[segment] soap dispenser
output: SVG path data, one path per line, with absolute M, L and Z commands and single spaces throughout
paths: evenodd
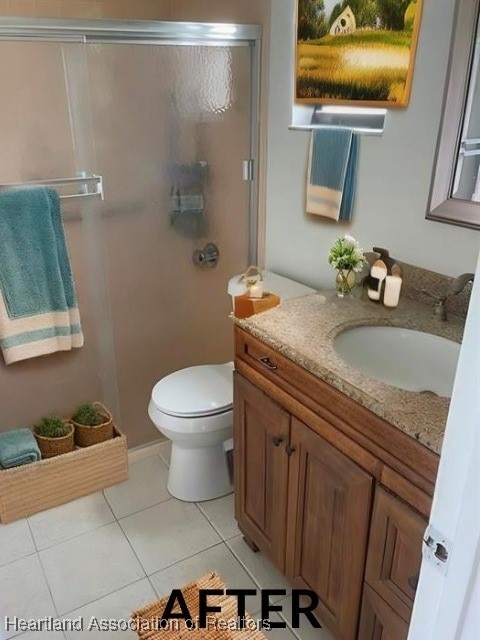
M 387 266 L 381 259 L 375 261 L 372 266 L 370 271 L 370 275 L 368 279 L 368 283 L 367 294 L 369 298 L 374 301 L 381 301 L 382 285 L 387 275 Z
M 401 269 L 397 264 L 393 264 L 391 271 L 391 275 L 387 275 L 385 279 L 385 285 L 383 302 L 386 307 L 391 308 L 397 307 L 399 300 L 400 293 L 402 285 Z

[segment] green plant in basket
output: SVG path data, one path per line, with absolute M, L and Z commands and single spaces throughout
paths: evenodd
M 43 417 L 38 424 L 34 425 L 34 431 L 36 435 L 48 438 L 61 438 L 67 436 L 72 430 L 72 425 L 64 422 L 60 416 L 56 415 L 50 415 L 52 416 Z
M 113 419 L 109 410 L 100 402 L 96 401 L 91 403 L 86 403 L 79 406 L 74 413 L 71 420 L 75 428 L 75 444 L 80 447 L 90 446 L 94 444 L 98 444 L 114 437 Z
M 93 427 L 98 426 L 104 423 L 106 419 L 91 403 L 85 403 L 78 407 L 72 418 L 74 422 L 84 426 L 88 426 Z

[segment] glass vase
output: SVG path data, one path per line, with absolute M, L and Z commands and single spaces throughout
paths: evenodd
M 336 286 L 336 292 L 338 297 L 345 297 L 351 295 L 352 292 L 356 284 L 356 276 L 353 270 L 342 269 L 338 270 L 335 282 Z

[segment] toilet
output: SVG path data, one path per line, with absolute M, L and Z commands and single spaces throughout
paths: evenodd
M 150 418 L 158 430 L 172 441 L 169 475 L 167 489 L 172 496 L 184 501 L 197 502 L 214 499 L 228 494 L 233 491 L 227 459 L 226 451 L 233 435 L 233 362 L 222 364 L 210 364 L 189 367 L 170 374 L 155 384 L 148 409 Z M 314 293 L 314 289 L 270 272 L 264 272 L 264 289 L 276 293 L 283 299 L 292 298 Z M 232 278 L 228 284 L 228 293 L 233 297 L 245 292 L 245 283 L 241 274 Z
M 149 416 L 159 431 L 172 441 L 172 446 L 167 489 L 171 495 L 183 501 L 194 502 L 214 499 L 228 494 L 233 491 L 224 443 L 233 437 L 233 361 L 223 364 L 203 365 L 186 368 L 173 373 L 160 380 L 153 389 L 149 406 Z

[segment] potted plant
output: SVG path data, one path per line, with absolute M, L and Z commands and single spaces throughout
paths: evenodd
M 111 414 L 105 406 L 97 401 L 93 403 L 86 403 L 79 406 L 73 415 L 71 420 L 75 428 L 75 444 L 80 447 L 87 447 L 110 439 L 114 436 L 113 429 L 113 419 Z
M 33 427 L 33 432 L 36 439 L 43 458 L 49 458 L 72 451 L 74 447 L 74 427 L 70 422 L 63 420 L 59 415 L 50 415 L 52 416 L 43 417 L 40 422 Z
M 338 238 L 330 250 L 328 257 L 328 261 L 337 271 L 336 284 L 337 296 L 342 297 L 350 295 L 356 283 L 356 272 L 361 272 L 366 262 L 361 248 L 358 242 L 352 236 L 346 235 L 342 238 Z

